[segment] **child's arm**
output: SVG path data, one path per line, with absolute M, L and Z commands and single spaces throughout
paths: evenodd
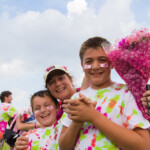
M 23 132 L 22 136 L 18 137 L 15 143 L 15 149 L 18 150 L 24 150 L 28 148 L 29 140 L 27 137 L 25 137 L 27 133 L 28 132 Z
M 64 103 L 63 107 L 66 113 L 70 114 L 69 117 L 69 119 L 77 121 L 91 122 L 94 126 L 98 128 L 98 130 L 102 132 L 109 139 L 117 145 L 123 149 L 132 150 L 149 150 L 150 146 L 150 139 L 148 131 L 140 128 L 135 128 L 134 130 L 130 130 L 122 127 L 111 121 L 104 116 L 96 110 L 92 104 L 85 104 L 85 103 L 81 101 L 69 100 L 65 100 Z M 68 105 L 69 102 L 72 105 Z M 66 131 L 66 134 L 70 134 Z M 70 128 L 69 126 L 68 130 L 69 132 L 69 128 Z
M 22 123 L 19 118 L 17 118 L 16 125 L 18 130 L 28 130 L 33 129 L 37 127 L 40 127 L 40 124 L 38 123 Z
M 63 126 L 59 139 L 59 146 L 60 150 L 72 150 L 74 147 L 76 143 L 79 131 L 83 123 L 82 122 L 78 122 L 72 121 L 71 125 L 68 127 L 70 128 L 68 128 L 64 126 Z

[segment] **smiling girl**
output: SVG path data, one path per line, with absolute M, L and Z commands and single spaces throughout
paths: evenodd
M 31 105 L 33 113 L 35 116 L 36 120 L 40 123 L 41 127 L 41 128 L 28 131 L 26 134 L 26 138 L 28 138 L 28 140 L 26 141 L 21 141 L 24 142 L 28 142 L 27 147 L 25 147 L 29 150 L 46 149 L 51 149 L 51 147 L 55 148 L 56 150 L 58 144 L 56 144 L 57 138 L 58 127 L 58 123 L 56 118 L 57 114 L 57 112 L 59 109 L 59 105 L 57 99 L 56 99 L 46 90 L 45 90 L 34 93 L 31 99 Z M 23 147 L 22 149 L 24 149 Z M 25 136 L 25 133 L 24 134 Z

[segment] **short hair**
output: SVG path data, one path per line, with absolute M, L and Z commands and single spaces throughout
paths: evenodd
M 90 38 L 84 42 L 81 46 L 79 53 L 80 59 L 82 64 L 83 60 L 83 57 L 86 51 L 90 48 L 95 48 L 99 47 L 103 48 L 102 43 L 105 43 L 110 44 L 110 43 L 107 39 L 100 37 L 97 36 L 95 37 Z
M 33 101 L 35 97 L 43 97 L 47 96 L 48 97 L 54 102 L 56 106 L 59 105 L 59 104 L 56 98 L 52 96 L 50 92 L 47 90 L 41 90 L 35 93 L 31 96 L 30 104 L 32 109 L 33 114 L 34 112 L 33 105 Z
M 12 94 L 10 91 L 3 91 L 0 95 L 1 102 L 3 103 L 5 101 L 4 97 L 5 99 L 5 95 L 7 97 Z

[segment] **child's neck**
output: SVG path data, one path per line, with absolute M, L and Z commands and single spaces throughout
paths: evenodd
M 91 88 L 97 90 L 106 88 L 112 85 L 113 83 L 114 85 L 114 82 L 110 80 L 111 81 L 106 82 L 102 84 L 98 84 L 94 85 L 96 84 L 92 85 L 91 83 Z

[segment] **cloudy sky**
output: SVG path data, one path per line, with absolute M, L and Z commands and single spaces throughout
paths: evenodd
M 113 43 L 115 39 L 124 37 L 126 35 L 130 34 L 133 29 L 142 27 L 146 27 L 150 30 L 150 0 L 0 0 L 0 91 L 9 90 L 13 92 L 13 104 L 17 109 L 21 109 L 24 107 L 28 107 L 30 97 L 34 92 L 44 88 L 43 74 L 45 70 L 49 65 L 58 64 L 65 65 L 74 77 L 74 82 L 75 86 L 80 86 L 83 76 L 83 74 L 78 55 L 79 49 L 83 41 L 93 36 L 101 36 L 106 38 Z M 112 77 L 114 81 L 123 82 L 113 69 Z

